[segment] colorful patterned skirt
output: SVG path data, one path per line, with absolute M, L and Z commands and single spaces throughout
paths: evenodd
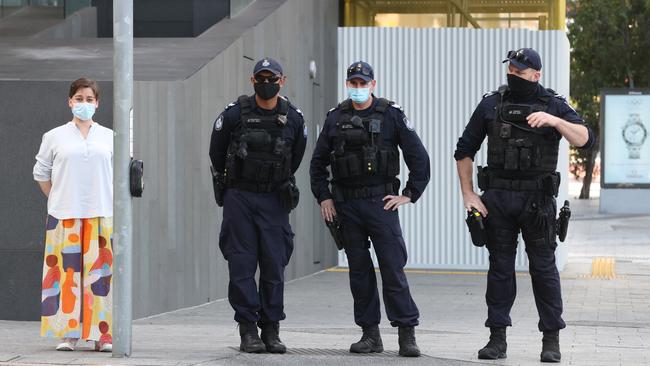
M 113 255 L 112 254 L 112 237 L 113 225 L 111 217 L 100 217 L 84 219 L 66 219 L 60 220 L 48 215 L 43 272 L 41 307 L 41 337 L 73 338 L 99 341 L 105 343 L 112 343 L 112 297 L 111 288 Z

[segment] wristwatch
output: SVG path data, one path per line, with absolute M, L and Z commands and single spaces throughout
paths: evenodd
M 647 137 L 647 131 L 641 120 L 639 114 L 635 113 L 631 113 L 629 116 L 627 121 L 622 130 L 622 137 L 627 146 L 629 154 L 629 159 L 640 159 L 640 150 Z

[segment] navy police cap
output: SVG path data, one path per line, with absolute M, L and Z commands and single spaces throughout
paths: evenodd
M 540 56 L 534 49 L 530 48 L 522 48 L 515 51 L 509 51 L 507 54 L 507 58 L 502 63 L 509 62 L 518 69 L 523 70 L 529 68 L 531 68 L 537 71 L 540 71 L 542 67 L 542 64 Z
M 283 75 L 282 67 L 279 62 L 271 58 L 263 58 L 257 62 L 255 66 L 253 72 L 253 76 L 262 71 L 267 71 L 271 72 L 276 75 Z
M 348 81 L 355 78 L 359 78 L 367 82 L 368 82 L 374 79 L 374 73 L 372 67 L 367 63 L 363 61 L 358 61 L 353 63 L 348 67 L 347 72 L 347 76 L 346 80 Z

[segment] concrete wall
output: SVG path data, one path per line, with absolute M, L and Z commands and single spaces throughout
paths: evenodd
M 97 8 L 92 7 L 88 7 L 80 10 L 69 16 L 64 20 L 57 24 L 38 33 L 33 36 L 35 38 L 47 38 L 64 39 L 83 38 L 81 37 L 93 38 L 97 38 Z
M 305 158 L 297 174 L 297 181 L 301 191 L 301 203 L 291 216 L 291 223 L 295 234 L 295 251 L 286 272 L 287 279 L 303 276 L 336 264 L 336 253 L 321 222 L 318 209 L 309 189 L 308 164 L 316 139 L 314 123 L 323 119 L 327 110 L 336 104 L 336 48 L 336 25 L 338 13 L 336 1 L 306 1 L 292 0 L 286 2 L 257 26 L 245 32 L 243 36 L 187 80 L 167 82 L 136 82 L 134 109 L 135 156 L 145 161 L 146 187 L 144 197 L 135 201 L 134 314 L 138 317 L 202 303 L 227 296 L 227 266 L 217 246 L 222 212 L 214 203 L 209 168 L 209 142 L 214 120 L 227 104 L 235 100 L 239 94 L 253 94 L 249 79 L 255 60 L 265 56 L 277 58 L 281 62 L 288 77 L 287 86 L 281 92 L 304 111 L 306 123 L 310 132 Z M 308 66 L 309 60 L 315 60 L 320 70 L 316 80 L 309 79 Z
M 615 214 L 650 214 L 650 205 L 647 204 L 650 202 L 650 189 L 634 188 L 601 188 L 600 192 L 599 209 L 600 213 Z
M 300 205 L 290 216 L 295 234 L 295 250 L 285 274 L 288 280 L 313 273 L 336 264 L 336 251 L 320 219 L 318 208 L 309 191 L 308 164 L 316 138 L 315 122 L 323 120 L 327 110 L 336 104 L 337 32 L 338 4 L 336 0 L 266 0 L 252 3 L 236 17 L 215 26 L 196 39 L 141 40 L 136 43 L 134 106 L 135 157 L 145 160 L 145 197 L 134 200 L 134 317 L 141 317 L 227 297 L 228 268 L 218 248 L 218 234 L 221 223 L 221 211 L 214 202 L 209 171 L 209 140 L 215 119 L 225 106 L 241 94 L 254 92 L 248 81 L 255 59 L 268 56 L 281 60 L 288 78 L 287 87 L 281 92 L 304 111 L 309 137 L 305 158 L 297 174 L 302 197 Z M 0 319 L 39 320 L 46 202 L 32 178 L 32 170 L 43 133 L 71 119 L 66 99 L 71 75 L 84 70 L 89 77 L 105 81 L 112 73 L 109 64 L 111 46 L 104 40 L 79 39 L 72 40 L 25 40 L 18 48 L 5 50 L 10 56 L 28 47 L 31 63 L 22 58 L 0 58 L 0 185 L 0 287 Z M 112 82 L 99 83 L 104 88 L 96 120 L 112 127 Z M 219 54 L 205 59 L 193 72 L 187 72 L 206 55 L 205 49 L 214 45 Z M 63 57 L 61 62 L 40 59 L 41 49 Z M 315 80 L 309 79 L 308 64 L 313 59 L 320 69 Z M 91 61 L 65 59 L 75 53 L 99 58 Z M 24 81 L 30 79 L 46 78 L 53 81 Z M 161 53 L 166 44 L 170 51 Z

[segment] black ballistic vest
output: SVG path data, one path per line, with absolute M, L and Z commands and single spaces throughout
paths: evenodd
M 283 137 L 283 131 L 287 123 L 287 114 L 290 102 L 280 96 L 278 100 L 277 114 L 263 115 L 254 113 L 250 97 L 244 95 L 237 98 L 241 109 L 239 126 L 232 134 L 230 144 L 228 148 L 226 162 L 226 169 L 224 173 L 227 185 L 255 191 L 272 191 L 279 183 L 286 182 L 291 174 L 291 149 Z
M 390 146 L 384 142 L 383 127 L 384 113 L 391 103 L 387 99 L 379 98 L 374 112 L 368 116 L 362 117 L 353 114 L 354 109 L 349 99 L 339 104 L 340 118 L 336 125 L 337 130 L 334 139 L 334 148 L 330 156 L 332 174 L 335 182 L 348 186 L 359 186 L 388 183 L 392 182 L 399 173 L 399 152 L 396 146 Z
M 532 113 L 547 110 L 551 96 L 539 96 L 533 103 L 514 103 L 503 99 L 508 86 L 499 87 L 500 101 L 496 110 L 495 118 L 488 122 L 488 166 L 491 172 L 507 178 L 527 178 L 539 176 L 555 172 L 558 158 L 559 142 L 555 129 L 550 127 L 532 128 L 527 124 L 526 117 Z

